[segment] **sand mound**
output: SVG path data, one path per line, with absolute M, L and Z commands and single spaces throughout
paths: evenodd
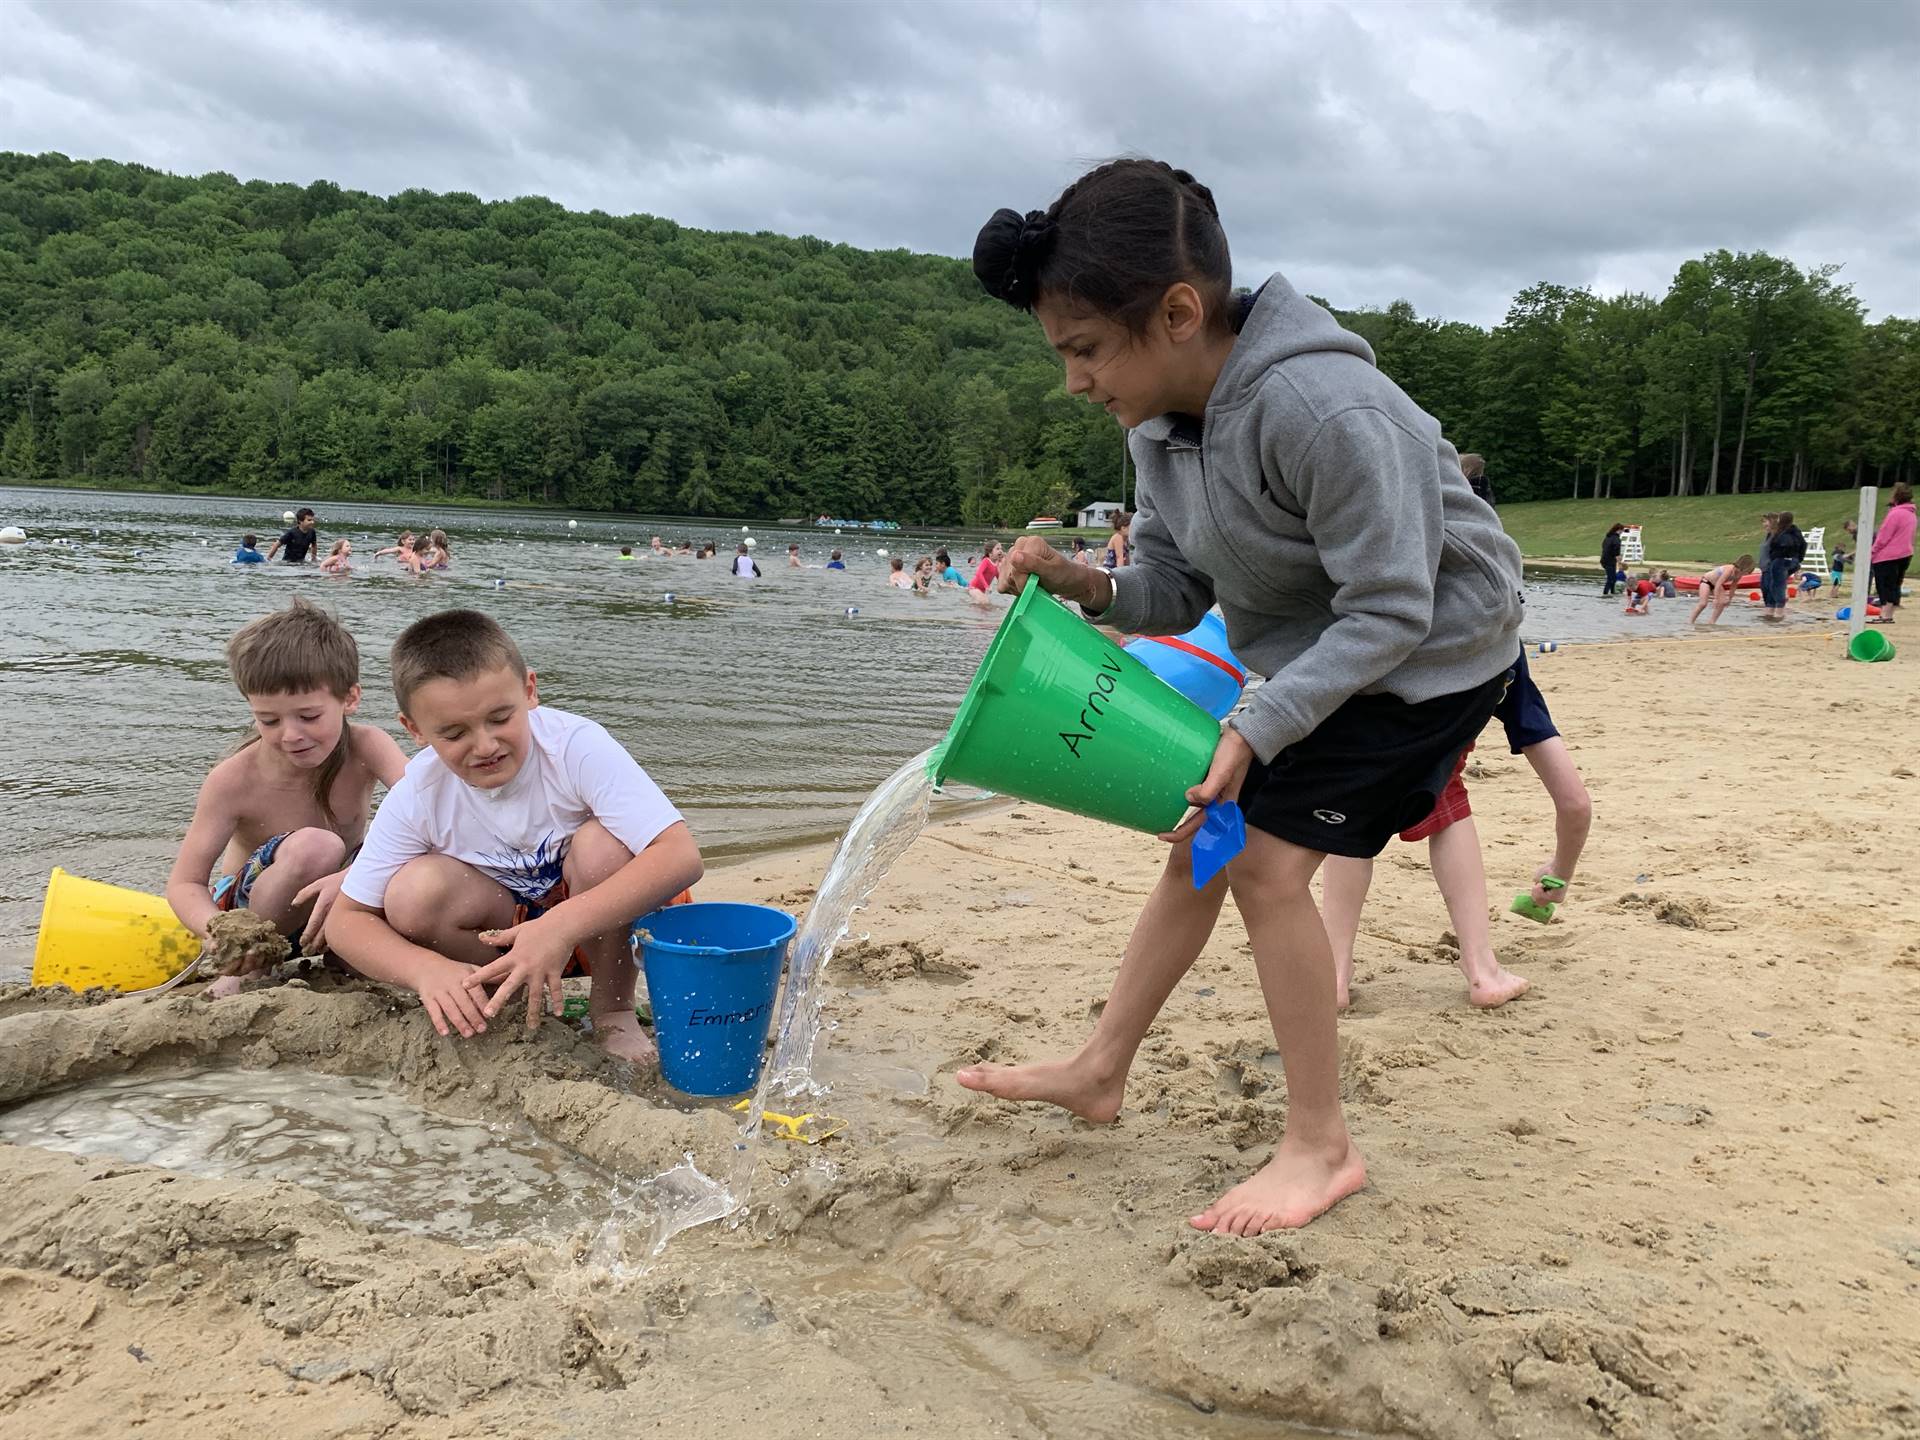
M 219 975 L 241 975 L 269 969 L 286 960 L 291 954 L 291 943 L 265 918 L 245 908 L 216 914 L 208 923 L 209 938 L 205 959 L 210 972 Z

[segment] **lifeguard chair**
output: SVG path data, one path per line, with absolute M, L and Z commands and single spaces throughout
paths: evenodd
M 1636 565 L 1644 563 L 1644 554 L 1642 542 L 1642 526 L 1636 525 L 1626 525 L 1622 533 L 1620 560 L 1623 565 Z
M 1802 567 L 1804 571 L 1811 572 L 1828 579 L 1832 579 L 1830 560 L 1824 545 L 1824 526 L 1813 528 L 1805 533 L 1806 552 Z

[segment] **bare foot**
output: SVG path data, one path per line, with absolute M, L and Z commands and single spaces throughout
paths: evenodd
M 1477 976 L 1469 976 L 1469 1001 L 1476 1008 L 1497 1008 L 1527 992 L 1530 987 L 1530 982 L 1495 963 L 1490 969 Z
M 1120 1109 L 1125 1087 L 1125 1074 L 1110 1079 L 1096 1074 L 1093 1067 L 1077 1057 L 1073 1060 L 1012 1066 L 975 1065 L 956 1072 L 955 1079 L 963 1087 L 1009 1100 L 1046 1102 L 1057 1105 L 1090 1122 L 1104 1124 L 1114 1120 Z
M 240 974 L 230 974 L 217 977 L 208 985 L 204 993 L 207 999 L 222 999 L 241 992 L 245 987 L 248 977 Z
M 1350 1008 L 1354 963 L 1351 956 L 1336 957 L 1336 1007 L 1339 1012 L 1344 1012 Z
M 629 1009 L 591 1016 L 594 1040 L 613 1057 L 638 1065 L 647 1065 L 657 1062 L 658 1048 L 641 1026 L 636 1015 Z
M 1560 904 L 1565 902 L 1570 888 L 1570 883 L 1556 890 L 1548 890 L 1539 883 L 1545 877 L 1556 875 L 1551 857 L 1539 867 L 1531 891 L 1531 897 L 1535 905 Z
M 1364 1161 L 1349 1139 L 1337 1157 L 1316 1152 L 1303 1145 L 1296 1147 L 1285 1137 L 1274 1157 L 1250 1179 L 1236 1186 L 1188 1222 L 1197 1229 L 1236 1236 L 1256 1236 L 1269 1230 L 1303 1227 L 1344 1198 L 1363 1188 L 1368 1181 Z

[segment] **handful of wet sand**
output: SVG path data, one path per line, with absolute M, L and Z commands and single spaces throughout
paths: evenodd
M 290 957 L 292 945 L 266 918 L 245 908 L 216 914 L 208 923 L 208 941 L 205 954 L 206 963 L 222 975 L 239 975 L 272 968 Z

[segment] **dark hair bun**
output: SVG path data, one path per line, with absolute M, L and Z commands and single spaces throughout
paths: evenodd
M 1209 214 L 1217 221 L 1219 217 L 1216 203 L 1210 189 L 1196 179 L 1190 172 L 1177 168 L 1172 170 L 1173 177 L 1191 192 L 1202 203 Z
M 1044 211 L 1030 211 L 1024 216 L 1006 207 L 997 211 L 978 233 L 973 253 L 973 271 L 988 293 L 1017 308 L 1030 310 L 1036 296 L 1036 282 L 1039 270 L 1050 252 L 1056 229 Z

